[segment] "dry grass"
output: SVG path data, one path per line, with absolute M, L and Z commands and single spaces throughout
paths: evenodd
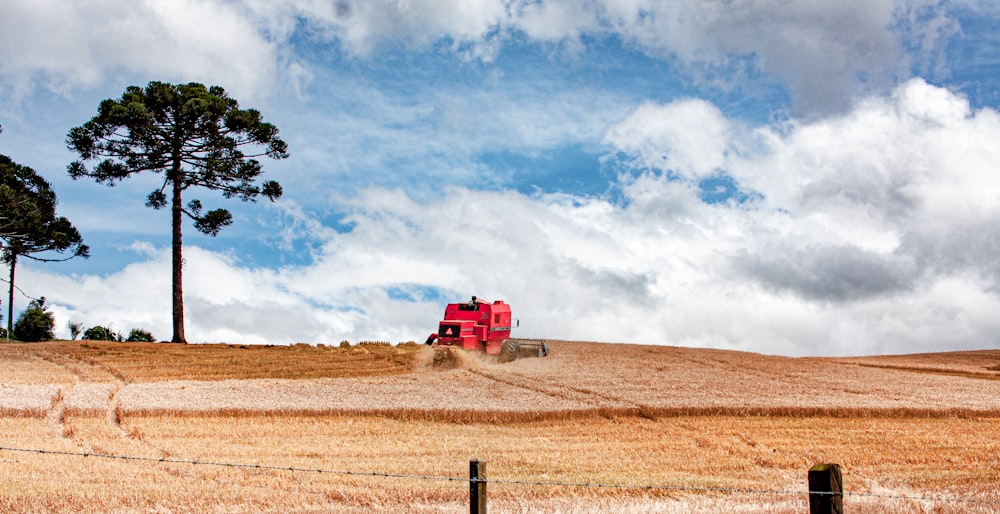
M 843 465 L 846 488 L 850 493 L 901 496 L 925 495 L 995 499 L 999 442 L 993 435 L 1000 429 L 1000 419 L 857 420 L 830 418 L 682 417 L 656 421 L 641 418 L 593 419 L 586 423 L 551 421 L 509 425 L 408 422 L 375 417 L 277 416 L 238 417 L 200 416 L 126 418 L 122 429 L 102 418 L 68 416 L 73 435 L 66 438 L 38 419 L 3 419 L 2 433 L 15 434 L 10 444 L 59 450 L 104 452 L 170 459 L 256 464 L 365 473 L 395 473 L 466 478 L 469 459 L 486 460 L 489 479 L 510 480 L 805 491 L 805 471 L 816 462 L 837 461 Z M 168 510 L 185 512 L 318 511 L 391 511 L 412 503 L 444 513 L 467 510 L 466 482 L 265 470 L 170 463 L 139 463 L 80 457 L 0 452 L 0 471 L 9 479 L 0 488 L 0 511 L 65 509 L 84 512 Z M 570 487 L 490 483 L 490 501 L 495 511 L 542 511 L 560 506 L 570 512 L 627 511 L 638 508 L 677 513 L 677 508 L 738 510 L 742 506 L 764 506 L 773 511 L 802 512 L 805 495 Z M 919 511 L 920 501 L 848 496 L 850 510 L 898 504 L 898 512 Z M 975 512 L 976 504 L 928 504 L 929 512 Z M 892 446 L 893 452 L 871 451 Z
M 855 363 L 859 365 L 901 370 L 913 372 L 965 377 L 986 380 L 1000 380 L 1000 353 L 993 351 L 970 351 L 966 352 L 951 352 L 879 356 L 839 359 L 840 362 Z
M 421 345 L 336 347 L 242 347 L 225 345 L 142 345 L 90 342 L 82 344 L 0 345 L 0 362 L 36 359 L 69 370 L 76 383 L 62 386 L 67 389 L 66 408 L 73 412 L 101 407 L 115 388 L 117 401 L 127 414 L 208 413 L 322 413 L 342 415 L 378 414 L 383 416 L 461 422 L 491 421 L 500 422 L 634 415 L 656 418 L 691 415 L 731 415 L 877 417 L 1000 416 L 1000 385 L 1000 372 L 989 370 L 1000 362 L 1000 351 L 943 354 L 943 366 L 964 372 L 913 372 L 918 365 L 927 365 L 927 356 L 894 357 L 891 364 L 868 365 L 863 359 L 796 359 L 737 352 L 669 347 L 553 342 L 551 356 L 498 365 L 463 354 L 452 369 L 435 369 L 430 349 Z M 36 375 L 28 382 L 21 373 L 12 380 L 0 377 L 0 409 L 30 415 L 47 402 L 54 383 Z
M 927 356 L 850 359 L 792 359 L 714 350 L 554 342 L 550 357 L 498 365 L 461 353 L 451 369 L 436 368 L 428 347 L 369 345 L 347 348 L 150 345 L 87 342 L 0 346 L 0 446 L 359 472 L 466 477 L 470 458 L 485 459 L 490 479 L 541 482 L 595 482 L 757 490 L 805 490 L 805 471 L 817 462 L 840 462 L 849 493 L 900 496 L 931 495 L 997 501 L 1000 417 L 999 351 L 942 354 L 940 363 Z M 0 451 L 0 512 L 391 512 L 466 512 L 467 482 L 128 461 Z M 494 512 L 802 512 L 806 507 L 804 495 L 662 489 L 600 488 L 490 483 L 490 506 Z M 849 496 L 845 501 L 852 512 L 992 512 L 1000 503 L 946 503 L 874 496 Z
M 396 346 L 380 345 L 355 345 L 347 348 L 298 344 L 289 346 L 233 345 L 223 344 L 199 345 L 180 345 L 164 343 L 119 343 L 96 341 L 64 341 L 30 344 L 0 344 L 0 360 L 7 362 L 31 362 L 46 361 L 56 365 L 84 380 L 97 381 L 153 382 L 178 379 L 211 381 L 229 379 L 347 377 L 396 374 L 408 372 L 413 366 L 414 357 L 421 347 L 414 344 Z M 39 374 L 33 373 L 25 377 L 19 372 L 18 379 L 36 383 Z
M 57 384 L 70 384 L 77 380 L 78 373 L 76 373 L 67 366 L 48 361 L 42 355 L 49 356 L 48 352 L 36 347 L 17 344 L 0 344 L 0 360 L 3 364 L 3 374 L 0 378 L 0 384 L 6 385 L 19 384 L 38 384 L 42 383 Z

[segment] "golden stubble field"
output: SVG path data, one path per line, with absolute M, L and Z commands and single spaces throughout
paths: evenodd
M 434 368 L 429 348 L 421 345 L 335 347 L 132 344 L 80 341 L 0 345 L 0 447 L 61 453 L 0 450 L 0 512 L 468 512 L 468 461 L 485 460 L 491 512 L 801 512 L 807 509 L 806 472 L 814 463 L 835 462 L 843 466 L 847 508 L 853 512 L 1000 512 L 997 484 L 1000 473 L 1000 350 L 860 358 L 787 358 L 718 350 L 555 341 L 550 357 L 497 365 L 463 354 L 452 369 Z M 136 459 L 114 459 L 77 454 L 119 455 Z

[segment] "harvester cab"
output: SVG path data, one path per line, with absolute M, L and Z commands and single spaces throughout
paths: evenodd
M 510 306 L 501 300 L 490 302 L 472 296 L 469 302 L 448 304 L 438 328 L 438 332 L 430 335 L 425 343 L 440 347 L 456 348 L 464 350 L 484 352 L 488 355 L 497 356 L 500 362 L 507 362 L 525 356 L 542 357 L 548 355 L 548 345 L 542 340 L 511 339 L 512 318 Z

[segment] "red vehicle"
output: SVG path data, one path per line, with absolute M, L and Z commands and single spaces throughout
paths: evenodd
M 548 354 L 548 347 L 544 341 L 515 339 L 510 338 L 512 324 L 511 307 L 500 299 L 491 303 L 473 296 L 470 302 L 448 304 L 437 333 L 430 334 L 426 344 L 435 344 L 439 347 L 456 347 L 464 350 L 483 351 L 488 355 L 497 355 L 502 363 L 524 356 L 535 356 L 542 357 Z

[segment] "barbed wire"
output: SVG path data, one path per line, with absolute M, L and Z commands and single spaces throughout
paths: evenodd
M 495 484 L 506 484 L 548 486 L 611 488 L 659 490 L 665 490 L 685 492 L 724 492 L 746 494 L 803 495 L 841 495 L 847 497 L 855 497 L 920 501 L 987 504 L 995 504 L 1000 505 L 1000 499 L 993 500 L 903 495 L 894 495 L 874 493 L 839 492 L 829 492 L 802 490 L 763 489 L 673 485 L 646 485 L 634 484 L 584 483 L 553 481 L 534 481 L 510 479 L 487 479 L 483 482 Z
M 187 459 L 179 459 L 164 457 L 147 457 L 119 455 L 91 452 L 76 452 L 56 450 L 49 450 L 0 446 L 0 451 L 8 451 L 55 455 L 103 458 L 107 459 L 133 461 L 166 463 L 171 464 L 204 465 L 222 467 L 278 471 L 301 472 L 342 475 L 361 476 L 370 476 L 386 478 L 405 478 L 444 481 L 456 481 L 467 482 L 469 478 L 393 473 L 356 471 L 344 470 L 332 470 L 328 469 L 241 463 L 232 463 Z
M 942 503 L 954 503 L 992 505 L 1000 505 L 1000 499 L 977 499 L 946 497 L 880 494 L 881 493 L 831 492 L 800 490 L 764 489 L 677 485 L 635 484 L 588 482 L 477 478 L 366 471 L 339 470 L 290 466 L 209 461 L 192 459 L 180 459 L 164 457 L 148 457 L 121 455 L 91 452 L 79 452 L 0 446 L 0 451 L 5 451 L 53 455 L 102 458 L 116 460 L 166 463 L 170 464 L 203 465 L 221 467 L 259 470 L 314 473 L 335 475 L 456 482 L 463 482 L 508 485 L 620 489 L 651 490 L 686 492 L 722 492 L 734 494 L 805 495 L 841 495 L 845 497 L 888 499 Z

